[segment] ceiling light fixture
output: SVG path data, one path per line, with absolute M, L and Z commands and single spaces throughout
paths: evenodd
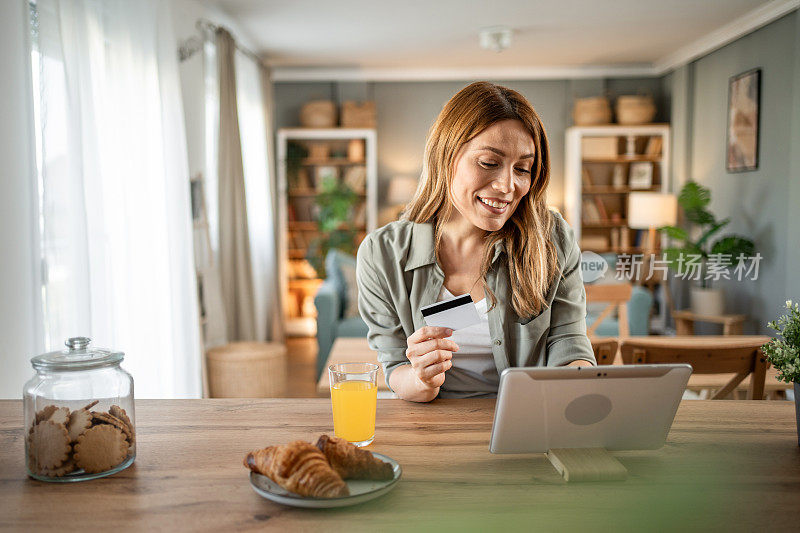
M 498 52 L 500 52 L 507 48 L 511 45 L 512 29 L 506 26 L 492 26 L 480 30 L 479 35 L 479 40 L 481 48 Z

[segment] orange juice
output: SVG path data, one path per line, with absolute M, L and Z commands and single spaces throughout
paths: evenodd
M 350 380 L 333 384 L 331 388 L 331 395 L 335 435 L 350 442 L 364 442 L 372 439 L 375 431 L 375 420 L 377 393 L 376 384 L 368 381 Z

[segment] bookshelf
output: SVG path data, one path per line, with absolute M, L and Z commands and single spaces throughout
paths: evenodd
M 643 232 L 629 228 L 626 222 L 628 193 L 641 191 L 668 192 L 670 187 L 670 128 L 668 124 L 650 124 L 633 126 L 615 125 L 569 127 L 566 134 L 565 179 L 565 217 L 574 230 L 581 249 L 602 253 L 642 253 L 641 242 L 644 237 Z
M 367 233 L 375 229 L 377 222 L 377 149 L 376 130 L 356 128 L 282 128 L 277 133 L 279 204 L 279 267 L 287 334 L 291 336 L 312 336 L 316 334 L 316 310 L 313 305 L 313 299 L 322 281 L 307 257 L 315 254 L 315 242 L 324 235 L 340 230 L 352 232 L 352 244 L 354 251 Z M 349 217 L 336 228 L 321 229 L 319 200 L 324 182 L 337 183 L 350 189 L 353 201 Z M 323 259 L 319 253 L 315 257 Z

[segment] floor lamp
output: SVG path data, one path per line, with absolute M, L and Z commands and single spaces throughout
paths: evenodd
M 653 254 L 658 250 L 657 233 L 657 228 L 665 226 L 674 226 L 677 221 L 677 199 L 675 195 L 667 193 L 647 192 L 633 192 L 628 195 L 627 216 L 627 223 L 630 228 L 648 230 L 644 251 L 645 259 L 642 264 L 643 268 L 649 269 Z M 666 303 L 671 316 L 674 310 L 669 287 L 668 275 L 664 275 L 663 280 Z M 647 285 L 653 293 L 654 279 L 644 279 L 640 282 Z

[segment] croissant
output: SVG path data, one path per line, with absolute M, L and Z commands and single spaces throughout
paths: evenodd
M 306 441 L 296 441 L 286 445 L 273 446 L 247 453 L 243 464 L 252 471 L 265 475 L 285 489 L 302 496 L 321 498 L 330 498 L 348 496 L 349 492 L 348 487 L 337 472 L 331 468 L 322 452 L 316 447 Z
M 376 458 L 369 451 L 361 449 L 343 439 L 336 437 L 331 438 L 327 435 L 322 435 L 315 444 L 323 453 L 334 470 L 344 479 L 390 480 L 394 477 L 393 466 Z

